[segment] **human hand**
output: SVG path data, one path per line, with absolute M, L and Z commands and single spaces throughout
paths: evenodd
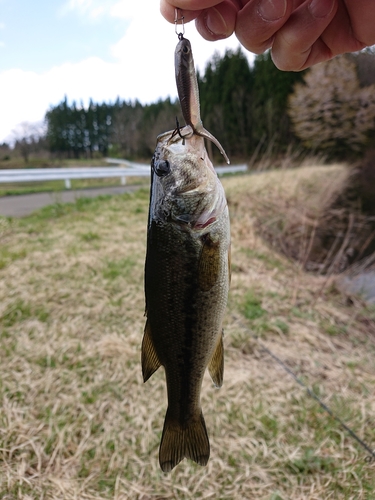
M 168 21 L 174 22 L 175 8 L 182 9 L 185 23 L 195 19 L 198 32 L 206 39 L 212 41 L 229 37 L 234 32 L 242 45 L 249 51 L 259 54 L 271 47 L 273 61 L 280 70 L 298 71 L 333 57 L 341 53 L 358 51 L 375 43 L 375 0 L 161 0 L 161 12 Z

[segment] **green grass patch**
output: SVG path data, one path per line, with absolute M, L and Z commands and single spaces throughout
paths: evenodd
M 245 299 L 243 305 L 243 312 L 246 318 L 252 321 L 260 318 L 266 314 L 266 311 L 262 307 L 262 300 L 256 292 L 252 291 L 248 291 L 245 296 Z
M 322 328 L 324 332 L 330 336 L 334 336 L 343 335 L 347 334 L 347 325 L 339 324 L 327 321 L 323 321 L 322 324 Z
M 303 450 L 303 455 L 299 458 L 289 462 L 288 467 L 293 474 L 303 475 L 304 476 L 310 474 L 319 474 L 328 473 L 332 474 L 336 470 L 337 466 L 334 459 L 330 457 L 318 456 L 313 449 L 309 448 Z
M 99 234 L 95 232 L 91 231 L 89 231 L 82 234 L 81 235 L 82 240 L 86 242 L 90 242 L 99 240 L 100 238 Z
M 262 262 L 266 265 L 268 269 L 272 269 L 285 270 L 285 265 L 280 259 L 276 257 L 276 255 L 269 252 L 262 252 L 255 249 L 249 248 L 242 248 L 242 250 L 246 255 L 252 259 L 256 259 Z
M 49 318 L 49 312 L 44 306 L 40 304 L 36 306 L 28 302 L 21 299 L 16 299 L 13 303 L 9 304 L 0 318 L 0 324 L 5 327 L 10 327 L 17 323 L 24 321 L 30 318 L 35 318 L 42 322 L 46 322 Z
M 27 253 L 27 252 L 26 248 L 22 248 L 19 250 L 13 250 L 8 247 L 3 247 L 1 248 L 0 249 L 0 269 L 4 268 L 5 267 L 10 263 L 19 259 L 26 257 Z
M 123 259 L 115 260 L 108 260 L 105 264 L 103 271 L 103 278 L 110 280 L 114 280 L 121 276 L 126 278 L 131 273 L 137 263 L 133 257 L 128 257 Z
M 280 319 L 277 319 L 273 321 L 273 325 L 284 334 L 288 334 L 289 332 L 289 325 L 284 321 Z

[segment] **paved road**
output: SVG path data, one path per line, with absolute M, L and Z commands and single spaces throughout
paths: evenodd
M 119 186 L 73 190 L 59 192 L 41 193 L 0 197 L 0 215 L 11 217 L 22 217 L 30 214 L 34 211 L 45 206 L 59 202 L 60 203 L 74 202 L 78 197 L 95 197 L 100 195 L 109 194 L 115 195 L 133 191 L 139 188 L 139 185 L 132 185 L 130 186 Z

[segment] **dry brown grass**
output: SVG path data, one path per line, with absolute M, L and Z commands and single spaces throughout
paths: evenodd
M 309 185 L 336 176 L 338 167 L 275 172 L 224 179 L 231 210 L 233 245 L 233 275 L 226 325 L 224 386 L 216 391 L 207 375 L 204 381 L 202 403 L 212 448 L 210 461 L 205 469 L 185 460 L 169 476 L 159 470 L 158 449 L 166 406 L 166 391 L 162 369 L 143 385 L 140 366 L 140 346 L 144 322 L 143 274 L 148 196 L 146 191 L 118 197 L 81 201 L 69 207 L 57 205 L 23 221 L 0 221 L 0 497 L 28 499 L 130 499 L 147 500 L 207 498 L 218 499 L 373 499 L 375 465 L 365 462 L 366 452 L 301 389 L 259 346 L 243 323 L 261 338 L 263 343 L 284 360 L 363 439 L 375 448 L 374 420 L 375 416 L 375 313 L 356 300 L 350 304 L 329 284 L 322 289 L 325 279 L 302 272 L 300 268 L 266 246 L 253 229 L 260 199 L 265 204 L 274 195 L 286 203 L 309 192 Z
M 289 176 L 288 183 L 272 186 L 269 191 L 270 196 L 265 197 L 263 192 L 256 194 L 252 202 L 257 203 L 256 227 L 258 231 L 274 248 L 283 253 L 289 258 L 295 259 L 305 270 L 330 275 L 344 271 L 354 266 L 365 268 L 375 261 L 374 245 L 375 221 L 372 192 L 374 188 L 369 185 L 373 176 L 375 180 L 374 160 L 371 156 L 367 164 L 363 160 L 361 165 L 351 168 L 333 164 L 328 170 L 325 165 L 314 168 L 314 173 L 308 168 L 301 168 L 297 177 Z M 271 174 L 268 183 L 273 178 Z

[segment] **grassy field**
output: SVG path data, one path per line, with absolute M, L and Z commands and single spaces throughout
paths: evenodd
M 225 371 L 223 388 L 216 390 L 207 374 L 203 385 L 202 404 L 211 443 L 211 459 L 204 469 L 185 460 L 169 474 L 161 473 L 158 463 L 158 450 L 166 406 L 166 393 L 163 370 L 158 370 L 146 384 L 141 381 L 140 350 L 144 321 L 143 270 L 145 251 L 148 190 L 120 196 L 78 200 L 75 204 L 50 206 L 23 220 L 0 220 L 0 499 L 124 499 L 155 500 L 170 499 L 271 500 L 374 499 L 375 463 L 366 462 L 367 453 L 259 346 L 253 335 L 286 363 L 342 419 L 371 447 L 375 449 L 375 311 L 357 299 L 343 296 L 337 290 L 331 277 L 309 275 L 267 246 L 253 230 L 262 206 L 262 224 L 266 224 L 265 209 L 270 201 L 280 200 L 282 207 L 314 199 L 319 189 L 342 172 L 341 166 L 279 171 L 224 179 L 232 221 L 232 282 L 225 328 Z

